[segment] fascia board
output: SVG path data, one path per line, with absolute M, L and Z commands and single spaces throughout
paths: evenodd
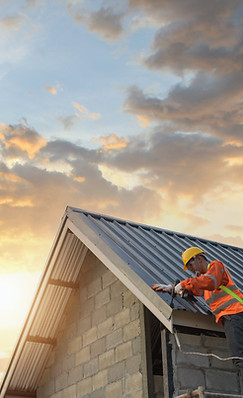
M 146 307 L 158 318 L 171 333 L 173 333 L 172 314 L 172 308 L 161 299 L 131 268 L 128 264 L 111 249 L 107 243 L 102 240 L 82 218 L 82 213 L 77 214 L 71 211 L 68 214 L 67 226 L 100 260 Z
M 182 326 L 194 328 L 202 330 L 205 330 L 219 332 L 224 332 L 223 328 L 220 324 L 215 322 L 215 317 L 212 315 L 207 315 L 199 313 L 196 313 L 188 311 L 175 309 L 173 312 L 173 324 L 175 327 L 178 326 Z

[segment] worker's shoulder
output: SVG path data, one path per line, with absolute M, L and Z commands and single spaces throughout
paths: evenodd
M 213 260 L 213 261 L 209 263 L 209 265 L 208 269 L 217 268 L 225 268 L 225 266 L 221 261 L 217 260 Z

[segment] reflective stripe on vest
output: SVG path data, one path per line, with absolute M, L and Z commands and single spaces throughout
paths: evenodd
M 235 298 L 233 298 L 229 300 L 220 306 L 213 310 L 213 313 L 216 315 L 220 313 L 221 311 L 225 309 L 232 304 L 236 303 L 239 301 Z
M 230 294 L 233 292 L 232 291 L 237 289 L 238 288 L 234 285 L 233 285 L 228 288 L 226 288 L 227 290 L 227 292 L 225 291 L 220 292 L 216 294 L 215 295 L 212 291 L 211 294 L 211 298 L 210 298 L 205 301 L 209 304 L 211 304 L 212 303 L 218 299 L 223 297 L 229 294 L 232 296 L 234 295 Z M 222 290 L 224 290 L 225 285 L 224 287 L 222 284 L 219 288 Z M 229 292 L 230 290 L 230 293 Z
M 222 310 L 226 308 L 230 305 L 234 303 L 240 302 L 243 306 L 243 299 L 237 295 L 234 291 L 239 289 L 234 285 L 229 286 L 231 287 L 227 287 L 223 285 L 221 285 L 220 284 L 219 289 L 223 290 L 223 291 L 216 294 L 215 295 L 212 291 L 211 294 L 211 298 L 207 299 L 206 301 L 209 305 L 211 304 L 218 299 L 219 299 L 227 295 L 229 295 L 233 297 L 231 300 L 229 300 L 213 311 L 214 314 L 216 315 Z M 210 267 L 210 264 L 208 264 L 207 269 Z

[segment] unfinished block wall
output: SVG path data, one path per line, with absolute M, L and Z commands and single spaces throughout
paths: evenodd
M 142 327 L 143 317 L 143 308 L 141 304 L 131 292 L 93 255 L 89 252 L 82 267 L 79 283 L 80 287 L 69 304 L 66 318 L 58 337 L 56 346 L 52 353 L 42 378 L 37 394 L 37 398 L 99 398 L 103 397 L 110 398 L 122 397 L 139 398 L 146 397 L 144 386 L 146 382 L 146 376 L 144 368 Z
M 173 379 L 174 385 L 174 396 L 182 394 L 202 386 L 206 392 L 232 394 L 237 395 L 241 393 L 240 378 L 236 369 L 231 360 L 227 361 L 222 361 L 212 356 L 190 355 L 182 353 L 178 348 L 174 335 L 170 335 L 170 344 L 172 344 Z M 231 356 L 227 347 L 227 343 L 225 338 L 211 336 L 201 333 L 201 335 L 178 333 L 178 337 L 180 342 L 182 351 L 187 352 L 199 352 L 203 354 L 212 353 L 224 358 Z

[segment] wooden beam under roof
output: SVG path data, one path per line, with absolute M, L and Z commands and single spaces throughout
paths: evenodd
M 74 289 L 78 289 L 79 285 L 78 283 L 69 282 L 58 279 L 59 280 L 55 279 L 49 279 L 48 283 L 54 285 L 61 287 L 64 287 Z
M 5 397 L 8 398 L 16 397 L 29 398 L 36 398 L 36 392 L 25 391 L 11 390 L 7 390 Z
M 54 339 L 48 338 L 44 338 L 40 336 L 33 336 L 29 335 L 26 340 L 27 342 L 31 342 L 35 343 L 51 345 L 55 346 L 56 344 L 56 340 Z

